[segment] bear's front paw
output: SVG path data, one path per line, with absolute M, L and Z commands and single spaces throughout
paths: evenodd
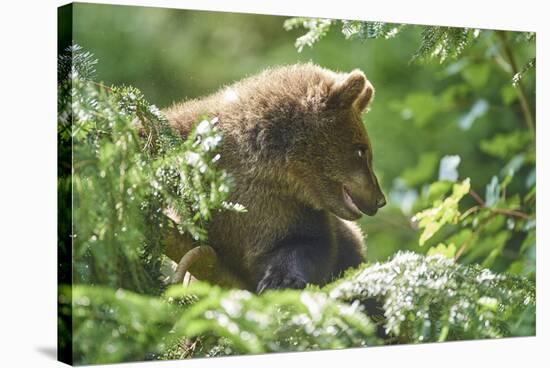
M 307 283 L 303 276 L 295 273 L 289 272 L 288 270 L 269 267 L 266 271 L 263 277 L 258 284 L 257 288 L 257 292 L 261 293 L 269 289 L 304 289 Z

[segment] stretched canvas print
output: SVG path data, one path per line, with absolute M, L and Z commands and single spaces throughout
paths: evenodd
M 535 33 L 527 32 L 384 23 L 379 21 L 326 19 L 77 3 L 59 7 L 58 50 L 59 360 L 76 365 L 321 350 L 535 335 L 536 126 L 535 111 Z

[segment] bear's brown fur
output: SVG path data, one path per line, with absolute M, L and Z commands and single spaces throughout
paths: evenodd
M 325 284 L 348 267 L 358 265 L 362 260 L 363 237 L 358 227 L 350 221 L 358 219 L 362 212 L 372 215 L 386 203 L 372 167 L 372 149 L 360 115 L 373 97 L 374 89 L 361 71 L 355 70 L 350 73 L 336 73 L 310 63 L 273 68 L 224 88 L 210 96 L 177 104 L 164 111 L 173 128 L 185 138 L 201 116 L 217 117 L 223 140 L 219 150 L 221 157 L 219 164 L 233 176 L 235 185 L 229 200 L 246 206 L 247 213 L 221 212 L 214 216 L 208 227 L 209 243 L 216 251 L 221 261 L 243 280 L 248 289 L 260 291 L 272 288 L 303 288 L 306 283 Z

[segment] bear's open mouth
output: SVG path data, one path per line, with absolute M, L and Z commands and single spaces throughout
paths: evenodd
M 362 211 L 359 208 L 355 203 L 351 195 L 349 189 L 345 186 L 347 185 L 343 185 L 342 188 L 343 193 L 344 203 L 345 204 L 347 209 L 350 211 L 356 216 L 360 217 L 362 215 Z
M 377 212 L 377 208 L 373 208 L 363 201 L 359 199 L 355 199 L 352 191 L 343 183 L 342 188 L 345 207 L 356 216 L 360 217 L 363 213 L 369 216 L 373 216 Z

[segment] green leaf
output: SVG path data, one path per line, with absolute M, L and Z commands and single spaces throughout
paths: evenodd
M 427 200 L 431 202 L 433 202 L 438 199 L 441 199 L 445 194 L 451 190 L 453 183 L 450 181 L 445 180 L 443 181 L 436 181 L 430 184 L 430 185 L 427 192 Z
M 461 215 L 458 209 L 458 202 L 469 192 L 470 186 L 469 177 L 460 183 L 454 184 L 452 194 L 441 202 L 441 200 L 435 201 L 433 207 L 427 209 L 415 215 L 412 220 L 418 224 L 419 228 L 423 229 L 419 241 L 419 245 L 422 246 L 440 230 L 445 224 L 455 224 Z
M 438 254 L 450 259 L 454 259 L 456 252 L 456 247 L 454 243 L 450 243 L 447 245 L 443 243 L 439 243 L 437 246 L 433 247 L 430 248 L 426 254 L 429 256 Z

